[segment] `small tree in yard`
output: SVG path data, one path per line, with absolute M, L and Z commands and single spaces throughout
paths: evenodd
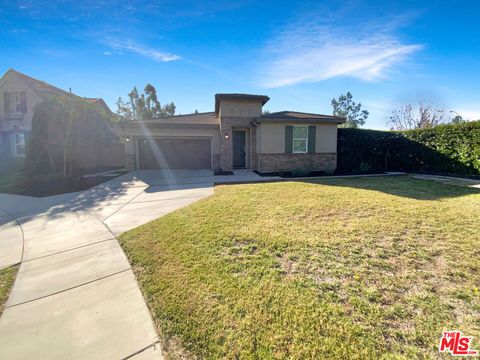
M 393 130 L 401 130 L 420 129 L 431 128 L 445 122 L 446 118 L 446 111 L 443 109 L 434 108 L 433 106 L 428 104 L 423 101 L 419 101 L 418 108 L 411 104 L 402 105 L 399 109 L 393 110 L 391 115 L 387 123 L 391 128 Z
M 101 139 L 107 131 L 109 119 L 107 115 L 82 99 L 72 95 L 50 97 L 35 107 L 34 116 L 32 120 L 32 128 L 27 149 L 27 169 L 33 174 L 61 174 L 65 177 L 71 176 L 73 169 L 73 156 L 76 146 L 82 141 L 90 141 Z
M 117 102 L 117 114 L 120 119 L 128 121 L 144 119 L 143 120 L 175 115 L 176 107 L 173 102 L 161 105 L 158 99 L 155 87 L 151 84 L 147 84 L 144 89 L 144 93 L 140 94 L 135 86 L 128 95 L 129 101 L 125 102 L 120 96 Z
M 367 110 L 362 110 L 361 107 L 362 107 L 361 103 L 356 104 L 353 100 L 353 95 L 348 91 L 346 95 L 342 95 L 337 99 L 333 98 L 331 102 L 333 109 L 333 115 L 347 118 L 346 121 L 341 127 L 357 128 L 360 126 L 364 125 L 368 117 L 369 113 Z

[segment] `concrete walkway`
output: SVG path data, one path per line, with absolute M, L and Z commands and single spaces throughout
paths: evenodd
M 416 179 L 433 181 L 442 183 L 450 185 L 454 185 L 467 187 L 476 188 L 480 189 L 480 180 L 471 179 L 455 177 L 447 176 L 434 175 L 414 174 L 409 174 L 412 178 Z
M 165 173 L 159 172 L 145 172 L 131 173 L 82 192 L 40 199 L 22 196 L 0 194 L 0 268 L 14 264 L 21 264 L 15 283 L 0 321 L 0 359 L 26 359 L 35 358 L 58 359 L 117 359 L 132 358 L 161 359 L 162 355 L 157 335 L 149 312 L 127 259 L 115 238 L 116 235 L 213 194 L 213 174 L 209 172 L 185 172 Z

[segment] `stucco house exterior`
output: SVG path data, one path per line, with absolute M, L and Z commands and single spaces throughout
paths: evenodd
M 125 165 L 127 169 L 212 169 L 218 171 L 227 171 L 243 168 L 265 172 L 292 171 L 298 169 L 313 171 L 332 171 L 336 169 L 337 159 L 337 126 L 345 122 L 344 118 L 334 116 L 288 111 L 262 114 L 262 108 L 269 100 L 269 96 L 242 94 L 215 94 L 215 111 L 188 115 L 180 115 L 149 120 L 139 120 L 127 122 L 123 126 L 125 145 Z
M 50 96 L 60 96 L 65 95 L 74 96 L 91 104 L 100 111 L 111 113 L 111 111 L 102 98 L 81 98 L 77 96 L 45 82 L 31 77 L 13 69 L 9 69 L 0 79 L 0 158 L 3 164 L 13 159 L 25 157 L 28 140 L 32 127 L 32 122 L 35 106 Z M 123 145 L 117 140 L 117 144 L 112 144 L 113 148 L 104 148 L 99 144 L 91 144 L 95 136 L 86 136 L 85 143 L 78 151 L 77 159 L 80 167 L 91 168 L 102 164 L 123 167 Z

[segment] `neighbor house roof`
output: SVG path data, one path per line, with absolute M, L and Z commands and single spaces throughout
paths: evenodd
M 262 106 L 269 101 L 270 98 L 268 96 L 264 95 L 242 94 L 240 93 L 219 93 L 215 94 L 215 115 L 217 115 L 218 117 L 220 105 L 220 101 L 225 100 L 230 100 L 251 101 L 257 101 L 262 103 Z
M 64 90 L 54 86 L 46 82 L 32 77 L 22 73 L 12 68 L 11 68 L 1 77 L 4 78 L 7 74 L 11 73 L 15 75 L 27 85 L 30 89 L 41 97 L 46 93 L 58 95 L 69 95 L 71 93 Z M 83 98 L 85 100 L 89 103 L 100 106 L 108 112 L 112 113 L 111 109 L 108 106 L 102 98 Z M 82 98 L 75 94 L 71 94 L 78 98 Z
M 338 124 L 345 123 L 346 119 L 345 118 L 336 116 L 319 114 L 307 113 L 291 111 L 282 111 L 280 112 L 268 113 L 261 116 L 256 120 L 259 122 L 291 122 L 314 123 L 334 123 Z

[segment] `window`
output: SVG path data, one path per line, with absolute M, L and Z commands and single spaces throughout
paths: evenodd
M 20 93 L 18 92 L 14 92 L 10 93 L 10 108 L 11 112 L 16 113 L 20 113 L 21 111 L 21 102 Z
M 26 92 L 4 92 L 4 112 L 7 114 L 13 114 L 26 113 L 27 111 L 26 96 Z
M 14 148 L 15 156 L 25 156 L 26 152 L 25 141 L 25 134 L 21 133 L 15 133 L 14 136 Z
M 308 127 L 306 126 L 293 126 L 293 143 L 292 150 L 293 148 L 293 153 L 307 153 L 308 145 Z

